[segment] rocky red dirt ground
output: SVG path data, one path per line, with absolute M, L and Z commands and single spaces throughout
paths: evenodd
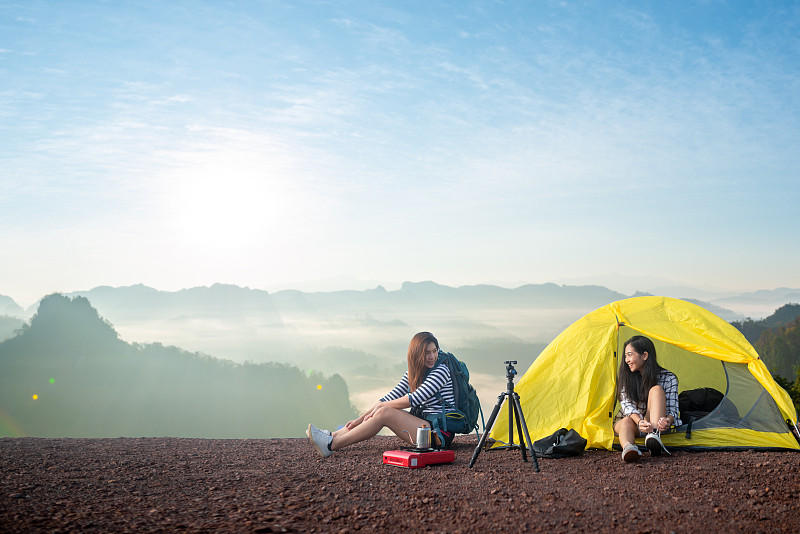
M 524 463 L 518 450 L 481 451 L 474 468 L 467 467 L 477 441 L 474 436 L 462 436 L 454 443 L 455 462 L 411 470 L 382 464 L 382 453 L 399 446 L 398 439 L 380 436 L 321 459 L 306 439 L 248 440 L 217 440 L 168 438 L 72 439 L 0 438 L 0 532 L 406 532 L 613 532 L 621 529 L 638 532 L 800 532 L 800 454 L 787 452 L 674 452 L 672 456 L 650 458 L 647 454 L 638 464 L 623 464 L 619 452 L 587 451 L 579 458 L 539 459 L 540 472 L 534 471 L 532 462 Z

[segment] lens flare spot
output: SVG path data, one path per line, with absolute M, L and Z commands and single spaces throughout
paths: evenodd
M 39 398 L 38 395 L 39 394 L 33 394 L 32 397 L 33 400 L 37 400 Z
M 321 390 L 322 389 L 322 385 L 320 384 L 318 384 L 317 387 L 318 390 Z
M 50 384 L 54 384 L 55 383 L 55 379 L 54 378 L 50 378 L 49 381 Z

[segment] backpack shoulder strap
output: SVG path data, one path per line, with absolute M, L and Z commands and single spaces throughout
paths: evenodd
M 460 370 L 453 354 L 440 351 L 438 362 L 446 365 L 450 374 L 450 377 L 453 387 L 455 406 L 452 408 L 456 408 L 459 406 L 461 393 L 457 375 L 461 375 Z M 439 398 L 440 402 L 443 399 Z

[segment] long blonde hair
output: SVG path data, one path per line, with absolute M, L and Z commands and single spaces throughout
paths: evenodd
M 413 392 L 420 386 L 424 378 L 425 366 L 425 351 L 428 344 L 434 343 L 438 351 L 439 347 L 438 340 L 429 332 L 418 332 L 412 339 L 409 345 L 407 354 L 409 391 Z

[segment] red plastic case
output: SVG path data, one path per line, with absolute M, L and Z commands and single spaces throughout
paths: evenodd
M 423 452 L 408 450 L 394 450 L 384 452 L 383 457 L 383 463 L 385 464 L 408 468 L 419 468 L 434 464 L 447 463 L 452 463 L 454 460 L 454 450 L 448 450 Z

